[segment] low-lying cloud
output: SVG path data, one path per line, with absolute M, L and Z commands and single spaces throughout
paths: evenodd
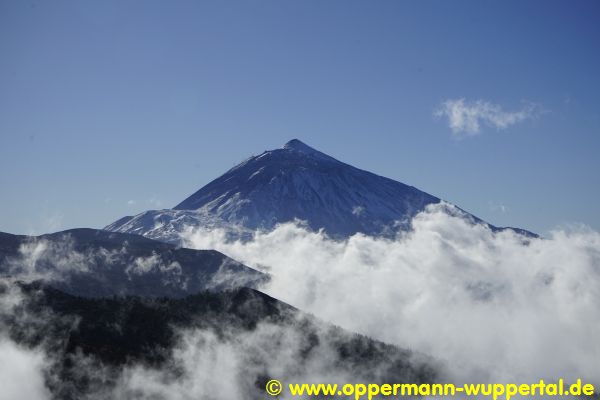
M 479 100 L 470 102 L 462 98 L 445 100 L 438 109 L 434 111 L 434 116 L 439 118 L 446 117 L 448 121 L 448 124 L 455 137 L 459 138 L 477 135 L 481 132 L 482 126 L 486 126 L 494 128 L 498 130 L 502 130 L 528 119 L 537 118 L 542 111 L 540 105 L 528 102 L 524 102 L 520 110 L 514 111 L 506 111 L 499 105 L 483 100 Z
M 43 351 L 39 349 L 31 349 L 21 346 L 11 339 L 7 333 L 10 328 L 4 324 L 6 317 L 11 316 L 23 300 L 21 290 L 9 279 L 0 277 L 0 388 L 0 400 L 26 399 L 37 400 L 50 399 L 50 393 L 45 384 L 44 370 L 47 366 L 47 361 Z
M 70 273 L 77 272 L 82 273 L 89 272 L 90 266 L 94 260 L 91 254 L 83 253 L 75 250 L 74 242 L 69 235 L 65 235 L 62 240 L 56 241 L 51 241 L 44 239 L 35 239 L 27 241 L 21 244 L 18 249 L 18 253 L 13 257 L 7 257 L 0 265 L 1 269 L 14 278 L 27 282 L 38 280 L 44 280 L 48 281 L 59 280 L 64 280 Z M 102 255 L 106 257 L 113 256 L 107 253 Z
M 40 351 L 34 351 L 21 347 L 13 341 L 0 335 L 0 388 L 0 400 L 28 399 L 29 400 L 41 400 L 50 398 L 50 394 L 45 384 L 44 376 L 45 360 L 44 354 Z
M 310 232 L 294 224 L 281 225 L 271 232 L 257 232 L 251 241 L 227 241 L 225 231 L 189 230 L 185 236 L 188 245 L 198 248 L 213 248 L 249 265 L 269 272 L 273 277 L 264 289 L 268 294 L 352 331 L 431 355 L 445 362 L 453 380 L 475 382 L 534 382 L 540 379 L 579 378 L 600 385 L 600 372 L 597 367 L 600 351 L 597 339 L 600 335 L 600 234 L 591 230 L 553 231 L 547 239 L 526 239 L 511 231 L 494 233 L 487 226 L 474 224 L 461 217 L 458 210 L 445 204 L 431 206 L 412 220 L 412 230 L 392 240 L 356 235 L 345 241 L 332 240 L 322 233 Z
M 345 241 L 334 240 L 297 224 L 284 224 L 269 232 L 256 232 L 250 241 L 233 241 L 226 231 L 189 229 L 184 236 L 188 246 L 216 249 L 232 257 L 271 274 L 271 280 L 262 288 L 266 293 L 346 329 L 415 351 L 414 355 L 428 354 L 444 365 L 442 378 L 459 382 L 535 382 L 540 379 L 581 379 L 600 387 L 600 373 L 598 369 L 600 326 L 600 233 L 586 229 L 556 230 L 545 239 L 525 238 L 509 230 L 496 233 L 461 216 L 461 211 L 447 204 L 432 205 L 413 219 L 410 231 L 391 239 L 356 235 Z M 104 383 L 104 374 L 118 374 L 116 386 L 100 388 L 85 398 L 147 398 L 168 399 L 201 398 L 249 398 L 249 393 L 264 395 L 253 378 L 258 374 L 301 382 L 351 382 L 373 366 L 347 368 L 334 357 L 331 334 L 322 331 L 319 346 L 301 365 L 297 358 L 306 346 L 306 337 L 299 334 L 298 324 L 284 326 L 263 322 L 252 331 L 226 331 L 224 335 L 205 329 L 180 330 L 180 339 L 167 366 L 156 368 L 131 363 L 120 370 L 106 370 L 82 356 L 77 369 Z M 26 348 L 9 339 L 7 326 L 0 326 L 0 379 L 10 380 L 7 392 L 20 398 L 50 399 L 45 380 L 57 381 L 49 367 L 60 356 L 39 348 Z M 39 277 L 38 265 L 41 255 L 57 259 L 58 265 L 88 265 L 97 255 L 82 253 L 75 257 L 68 239 L 65 245 L 48 250 L 50 245 L 22 247 L 19 259 L 25 262 L 24 276 Z M 0 292 L 0 313 L 8 316 L 23 299 L 18 287 L 7 281 Z M 132 264 L 142 272 L 166 269 L 150 256 Z M 16 365 L 11 369 L 2 369 L 1 365 Z

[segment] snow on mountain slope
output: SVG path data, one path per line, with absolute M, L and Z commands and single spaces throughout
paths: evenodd
M 172 209 L 147 211 L 136 216 L 123 218 L 106 227 L 107 230 L 139 234 L 157 239 L 174 242 L 185 227 L 228 227 L 236 232 L 260 229 L 271 230 L 276 224 L 297 220 L 303 220 L 311 230 L 323 229 L 332 237 L 347 237 L 358 232 L 370 235 L 389 235 L 408 226 L 410 219 L 429 204 L 438 203 L 440 199 L 413 187 L 348 165 L 312 148 L 295 139 L 285 144 L 283 148 L 267 151 L 257 156 L 251 157 L 200 189 Z
M 184 210 L 165 209 L 161 210 L 149 210 L 141 213 L 135 216 L 126 216 L 103 228 L 109 231 L 142 235 L 149 238 L 166 242 L 179 244 L 182 232 L 188 228 L 202 227 L 208 230 L 219 228 L 223 229 L 228 234 L 230 239 L 247 238 L 251 238 L 252 230 L 239 225 L 222 220 L 218 216 L 212 215 L 203 210 Z

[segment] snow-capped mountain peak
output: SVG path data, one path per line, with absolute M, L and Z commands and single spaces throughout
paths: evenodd
M 301 141 L 297 139 L 292 139 L 286 143 L 283 147 L 283 149 L 288 150 L 300 152 L 309 155 L 324 155 L 324 154 L 313 148 L 307 145 Z
M 238 230 L 273 229 L 277 224 L 298 220 L 305 221 L 307 226 L 314 230 L 322 229 L 334 237 L 347 237 L 358 232 L 370 235 L 389 235 L 408 226 L 409 220 L 429 204 L 438 203 L 440 199 L 413 187 L 351 166 L 313 148 L 297 139 L 292 139 L 281 148 L 266 151 L 259 155 L 251 157 L 204 186 L 170 210 L 148 211 L 137 216 L 123 218 L 105 228 L 115 231 L 141 234 L 157 239 L 173 241 L 184 228 L 190 226 L 235 226 Z

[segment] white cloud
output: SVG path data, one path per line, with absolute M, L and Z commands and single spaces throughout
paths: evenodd
M 503 214 L 507 214 L 505 213 L 509 212 L 509 207 L 502 203 L 490 201 L 488 204 L 491 211 L 495 212 L 499 212 Z
M 532 239 L 525 245 L 523 237 L 509 231 L 494 234 L 486 226 L 476 225 L 461 217 L 461 211 L 446 204 L 432 205 L 413 219 L 412 230 L 392 240 L 356 235 L 345 241 L 332 240 L 321 232 L 311 232 L 296 224 L 284 224 L 269 232 L 256 232 L 251 241 L 228 241 L 223 230 L 191 230 L 186 233 L 187 244 L 197 248 L 213 248 L 257 268 L 267 265 L 273 279 L 263 288 L 267 293 L 344 328 L 434 356 L 445 363 L 448 380 L 475 382 L 531 382 L 579 378 L 600 387 L 600 372 L 597 367 L 600 351 L 597 338 L 600 334 L 600 233 L 584 229 L 555 231 L 546 239 Z M 290 382 L 321 381 L 350 382 L 357 379 L 357 370 L 343 370 L 343 365 L 332 363 L 331 346 L 324 340 L 313 358 L 299 371 L 297 353 L 305 345 L 297 327 L 283 328 L 265 322 L 252 332 L 228 332 L 225 340 L 205 330 L 180 332 L 181 341 L 174 350 L 174 364 L 155 370 L 142 365 L 132 365 L 125 368 L 112 398 L 152 397 L 169 399 L 204 398 L 217 391 L 228 399 L 246 398 L 259 365 L 268 362 L 267 375 L 274 378 L 291 378 Z M 21 353 L 0 341 L 0 353 L 23 359 L 33 380 L 38 378 L 43 359 L 52 359 L 52 354 Z M 154 256 L 134 262 L 143 272 L 153 270 L 161 263 Z M 33 263 L 49 250 L 45 246 L 27 248 Z M 11 310 L 19 297 L 12 297 L 0 303 L 0 310 Z M 174 365 L 181 369 L 183 375 L 173 376 Z M 71 257 L 69 263 L 80 263 Z
M 392 240 L 356 235 L 345 241 L 331 240 L 321 233 L 310 232 L 293 224 L 285 224 L 270 232 L 256 233 L 251 241 L 223 242 L 223 233 L 197 230 L 187 234 L 188 244 L 198 248 L 214 248 L 253 267 L 268 266 L 273 280 L 263 289 L 269 294 L 344 328 L 434 356 L 445 362 L 453 380 L 473 382 L 535 382 L 541 379 L 583 379 L 600 386 L 600 372 L 597 367 L 600 351 L 597 342 L 600 332 L 600 234 L 592 231 L 556 231 L 548 239 L 533 239 L 525 246 L 523 237 L 509 231 L 494 233 L 485 226 L 473 224 L 459 216 L 459 211 L 443 204 L 430 207 L 412 220 L 412 231 Z
M 364 213 L 365 209 L 365 207 L 361 206 L 354 206 L 352 210 L 352 214 L 356 216 L 360 216 Z
M 151 256 L 145 257 L 143 256 L 137 257 L 126 267 L 125 272 L 130 280 L 135 275 L 142 275 L 152 273 L 158 273 L 162 275 L 162 283 L 165 285 L 175 286 L 183 289 L 187 289 L 188 278 L 182 274 L 182 268 L 178 261 L 165 262 L 160 255 L 153 251 Z
M 434 111 L 434 116 L 440 118 L 447 117 L 449 126 L 455 137 L 465 137 L 477 135 L 481 132 L 482 126 L 487 126 L 501 130 L 525 120 L 538 117 L 542 111 L 541 107 L 537 104 L 528 102 L 524 102 L 520 110 L 511 112 L 503 110 L 502 106 L 481 100 L 470 102 L 462 98 L 445 100 L 438 109 Z
M 45 385 L 43 372 L 45 367 L 45 360 L 42 352 L 24 348 L 18 345 L 10 339 L 0 336 L 0 388 L 0 400 L 28 399 L 33 400 L 45 400 L 51 398 L 49 391 Z
M 0 396 L 0 400 L 26 399 L 37 400 L 51 399 L 50 393 L 45 384 L 44 372 L 49 365 L 48 361 L 43 351 L 39 349 L 30 349 L 16 343 L 9 335 L 11 320 L 8 316 L 15 315 L 16 308 L 20 306 L 24 299 L 22 292 L 11 280 L 0 277 Z M 20 318 L 28 318 L 27 313 L 20 315 Z
M 13 279 L 17 279 L 25 282 L 29 282 L 37 280 L 47 280 L 49 281 L 66 279 L 68 275 L 74 272 L 89 272 L 91 254 L 82 253 L 75 250 L 75 244 L 70 235 L 64 235 L 63 240 L 53 241 L 47 240 L 43 238 L 39 239 L 33 238 L 24 242 L 19 246 L 17 255 L 10 257 L 6 257 L 0 264 L 1 269 L 5 269 Z
M 157 208 L 162 207 L 162 203 L 163 204 L 161 200 L 154 196 L 147 200 L 147 201 L 152 207 Z

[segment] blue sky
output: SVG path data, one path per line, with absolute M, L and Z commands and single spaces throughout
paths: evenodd
M 101 227 L 120 217 L 150 209 L 171 207 L 245 158 L 297 138 L 347 163 L 407 183 L 454 203 L 496 225 L 518 226 L 542 233 L 559 225 L 583 223 L 600 230 L 600 3 L 593 1 L 172 1 L 45 2 L 0 0 L 0 230 L 15 233 L 40 233 L 75 227 Z

